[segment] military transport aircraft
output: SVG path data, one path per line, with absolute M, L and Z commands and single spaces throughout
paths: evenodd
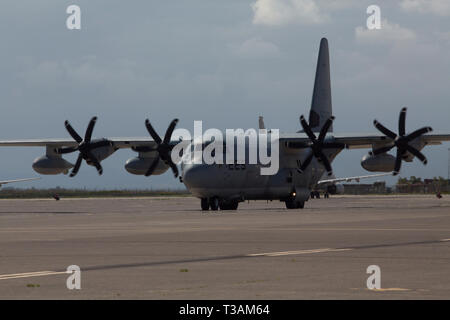
M 237 209 L 239 202 L 246 200 L 279 200 L 285 202 L 287 209 L 302 208 L 310 196 L 310 192 L 321 179 L 324 173 L 332 174 L 331 162 L 345 148 L 367 148 L 372 150 L 361 161 L 362 168 L 374 172 L 391 172 L 395 175 L 399 173 L 403 161 L 411 162 L 415 156 L 425 165 L 428 159 L 420 152 L 426 145 L 437 145 L 450 140 L 450 134 L 430 134 L 431 128 L 427 126 L 407 134 L 405 125 L 406 115 L 406 108 L 401 109 L 398 124 L 398 134 L 392 131 L 374 119 L 374 125 L 381 133 L 367 134 L 334 134 L 332 128 L 334 118 L 332 112 L 329 55 L 327 39 L 323 38 L 320 43 L 309 121 L 302 115 L 299 120 L 303 131 L 291 133 L 281 133 L 278 138 L 279 154 L 279 170 L 274 175 L 261 175 L 260 170 L 262 165 L 248 163 L 232 165 L 197 163 L 182 163 L 180 179 L 193 195 L 201 199 L 201 209 L 206 210 L 224 210 Z M 42 174 L 67 174 L 71 168 L 70 177 L 75 176 L 84 160 L 101 174 L 103 170 L 100 163 L 120 148 L 129 148 L 138 153 L 137 157 L 128 160 L 124 166 L 129 173 L 147 176 L 161 174 L 171 168 L 175 177 L 179 176 L 178 168 L 171 158 L 171 153 L 175 146 L 184 141 L 171 137 L 179 119 L 174 119 L 170 124 L 163 138 L 158 135 L 147 118 L 145 125 L 151 138 L 113 138 L 91 139 L 94 126 L 98 118 L 94 117 L 89 123 L 83 139 L 66 120 L 65 127 L 73 139 L 41 139 L 0 141 L 0 146 L 39 146 L 46 147 L 46 154 L 36 159 L 33 164 L 34 170 Z M 78 151 L 78 157 L 74 165 L 63 159 L 62 155 Z M 388 153 L 393 148 L 397 149 L 395 156 Z M 261 118 L 260 127 L 265 125 Z

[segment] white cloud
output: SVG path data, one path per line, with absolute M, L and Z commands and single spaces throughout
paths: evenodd
M 280 50 L 276 45 L 271 42 L 265 41 L 260 38 L 252 38 L 245 41 L 238 46 L 233 49 L 234 53 L 241 57 L 258 58 L 263 58 L 272 57 L 276 56 L 280 54 Z
M 318 5 L 312 0 L 257 0 L 251 5 L 254 12 L 253 24 L 270 25 L 275 26 L 293 23 L 308 24 L 319 24 L 328 20 L 328 16 L 322 13 Z
M 407 11 L 423 13 L 430 13 L 441 16 L 450 16 L 450 0 L 403 0 L 400 4 L 401 8 Z
M 355 34 L 357 42 L 366 43 L 373 43 L 377 44 L 384 43 L 389 43 L 403 41 L 410 41 L 416 39 L 416 34 L 412 30 L 402 27 L 397 24 L 393 24 L 389 23 L 385 18 L 381 23 L 381 29 L 370 30 L 365 27 L 360 26 L 355 29 Z
M 314 0 L 321 9 L 332 10 L 336 10 L 345 9 L 357 6 L 364 5 L 361 0 Z

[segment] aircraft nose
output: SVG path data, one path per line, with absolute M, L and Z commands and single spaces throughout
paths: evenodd
M 204 186 L 208 181 L 208 170 L 205 170 L 204 165 L 197 165 L 193 164 L 195 165 L 187 165 L 184 167 L 183 174 L 183 181 L 188 188 L 193 188 L 201 186 Z

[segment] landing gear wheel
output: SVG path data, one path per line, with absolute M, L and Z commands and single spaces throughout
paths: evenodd
M 217 211 L 219 207 L 219 199 L 216 197 L 214 197 L 209 199 L 209 204 L 212 211 Z
M 305 202 L 303 201 L 288 200 L 284 202 L 286 203 L 285 204 L 287 209 L 296 209 L 300 208 L 303 209 L 304 207 Z
M 219 204 L 220 211 L 221 210 L 230 210 L 230 207 L 228 203 L 223 202 Z
M 313 199 L 315 198 L 315 192 L 311 192 L 310 194 L 310 198 Z
M 285 203 L 287 209 L 294 209 L 296 208 L 296 204 L 294 200 L 286 200 Z
M 207 198 L 201 198 L 201 209 L 204 211 L 208 211 L 210 206 L 209 202 Z
M 230 206 L 230 210 L 236 210 L 238 209 L 238 205 L 239 205 L 238 201 L 235 201 L 231 203 Z
M 219 206 L 221 210 L 236 210 L 238 207 L 238 203 L 237 201 L 233 201 L 231 202 L 221 202 L 219 205 Z

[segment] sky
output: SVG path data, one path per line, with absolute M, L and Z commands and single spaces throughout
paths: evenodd
M 309 114 L 319 43 L 323 36 L 329 40 L 335 133 L 376 133 L 372 123 L 375 118 L 396 132 L 399 111 L 404 106 L 408 106 L 407 129 L 411 131 L 423 126 L 432 126 L 435 131 L 450 132 L 450 1 L 444 0 L 260 0 L 122 1 L 2 0 L 0 14 L 0 37 L 3 43 L 0 53 L 0 94 L 2 101 L 2 115 L 0 119 L 0 139 L 52 138 L 70 138 L 63 126 L 67 118 L 79 132 L 84 132 L 90 118 L 95 115 L 99 117 L 94 133 L 95 137 L 148 136 L 143 122 L 148 117 L 162 136 L 172 118 L 180 118 L 179 126 L 193 131 L 193 120 L 203 120 L 203 128 L 256 128 L 259 114 L 264 116 L 266 126 L 290 133 L 300 129 L 298 117 Z M 84 164 L 75 179 L 64 175 L 42 177 L 38 182 L 22 183 L 19 187 L 118 188 L 185 188 L 170 172 L 149 178 L 131 175 L 124 170 L 125 161 L 137 154 L 127 149 L 117 152 L 103 162 L 104 174 L 99 177 L 94 168 Z M 45 153 L 44 148 L 2 147 L 0 151 L 2 167 L 0 180 L 38 176 L 31 167 L 33 160 Z M 426 167 L 417 161 L 403 164 L 401 176 L 446 177 L 450 143 L 423 149 L 430 162 Z M 360 159 L 369 150 L 344 150 L 332 164 L 337 177 L 368 174 L 360 165 Z M 81 30 L 70 30 L 66 28 L 67 7 L 73 3 L 81 8 Z M 366 8 L 373 3 L 381 8 L 381 30 L 368 30 Z M 74 163 L 76 153 L 65 158 Z M 395 183 L 395 178 L 389 178 L 387 183 Z

